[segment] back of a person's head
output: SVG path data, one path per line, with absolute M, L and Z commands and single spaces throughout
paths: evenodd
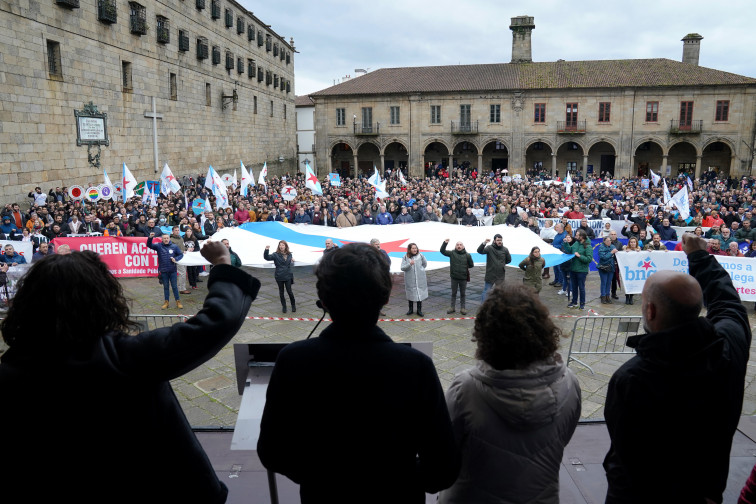
M 49 255 L 34 263 L 18 284 L 17 292 L 10 304 L 8 314 L 0 326 L 4 339 L 8 345 L 39 350 L 63 348 L 69 350 L 86 347 L 110 330 L 127 330 L 133 325 L 128 322 L 129 309 L 120 284 L 110 273 L 107 267 L 93 251 Z
M 553 356 L 558 349 L 561 332 L 554 324 L 550 317 L 548 309 L 540 300 L 537 294 L 529 286 L 519 285 L 518 286 L 498 287 L 492 290 L 478 311 L 473 331 L 473 341 L 477 342 L 476 358 L 486 362 L 496 369 L 522 369 L 537 361 L 545 360 Z
M 388 265 L 377 249 L 365 243 L 352 243 L 325 254 L 315 270 L 317 280 L 316 285 L 319 298 L 331 315 L 335 322 L 364 326 L 375 325 L 381 309 L 388 301 L 391 292 L 392 284 Z

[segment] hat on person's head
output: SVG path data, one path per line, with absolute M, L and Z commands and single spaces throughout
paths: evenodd
M 166 218 L 164 217 L 160 217 L 159 221 L 160 223 L 164 223 L 166 222 Z
M 116 214 L 114 218 L 121 218 L 122 216 L 123 215 L 119 213 L 117 214 Z
M 5 220 L 10 221 L 11 219 L 11 217 L 7 215 L 3 217 L 3 221 L 7 221 Z

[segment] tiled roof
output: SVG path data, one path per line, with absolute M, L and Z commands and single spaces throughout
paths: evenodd
M 310 97 L 309 95 L 305 95 L 301 96 L 296 96 L 295 99 L 295 107 L 306 106 L 314 106 L 314 102 L 313 101 Z
M 699 86 L 714 85 L 756 85 L 756 79 L 672 60 L 652 59 L 538 62 L 421 67 L 409 67 L 380 69 L 342 83 L 311 94 L 314 97 L 375 94 L 426 93 L 546 89 L 649 87 Z

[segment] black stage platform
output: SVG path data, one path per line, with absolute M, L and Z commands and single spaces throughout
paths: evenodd
M 604 503 L 606 490 L 605 474 L 601 464 L 609 446 L 609 439 L 605 423 L 580 423 L 569 445 L 566 447 L 560 472 L 560 503 L 565 504 Z M 229 498 L 227 502 L 231 504 L 255 504 L 270 503 L 267 475 L 255 452 L 230 451 L 232 432 L 197 431 L 197 436 L 207 452 L 219 477 L 229 488 Z M 733 442 L 728 484 L 723 503 L 735 503 L 740 491 L 756 461 L 756 417 L 742 417 Z M 277 475 L 280 504 L 299 504 L 298 486 L 284 477 Z M 425 501 L 429 504 L 436 501 L 435 495 L 428 495 Z

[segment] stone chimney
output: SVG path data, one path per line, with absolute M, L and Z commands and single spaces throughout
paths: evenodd
M 699 66 L 700 42 L 703 38 L 700 34 L 694 33 L 690 33 L 683 38 L 683 51 L 682 62 Z
M 512 49 L 512 58 L 511 63 L 528 63 L 532 62 L 531 39 L 531 32 L 535 28 L 534 21 L 534 17 L 526 16 L 519 16 L 511 18 L 510 28 L 513 32 Z

